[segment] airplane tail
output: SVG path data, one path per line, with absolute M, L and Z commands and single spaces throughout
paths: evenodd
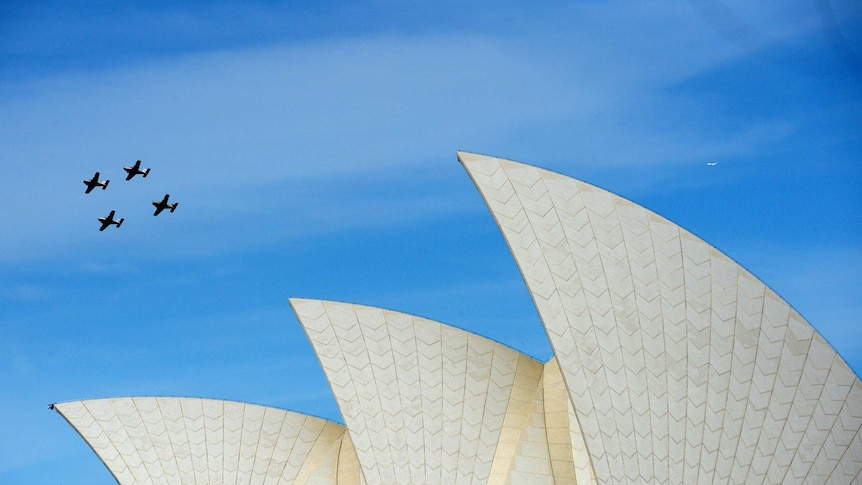
M 110 181 L 111 180 L 106 180 L 103 186 L 102 187 L 102 188 L 104 191 L 107 187 Z
M 170 207 L 170 211 L 172 214 L 178 205 L 178 202 L 168 206 Z
M 117 222 L 117 228 L 119 228 L 122 224 L 124 220 L 124 218 L 122 218 L 118 221 Z
M 142 175 L 145 179 L 152 168 L 147 168 L 143 173 Z

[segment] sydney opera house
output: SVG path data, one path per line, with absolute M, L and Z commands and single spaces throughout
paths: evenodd
M 54 407 L 88 443 L 119 483 L 270 484 L 411 484 L 510 483 L 514 484 L 723 483 L 745 484 L 858 483 L 862 480 L 862 383 L 852 370 L 811 325 L 763 283 L 721 252 L 668 220 L 619 196 L 572 178 L 508 160 L 462 152 L 457 155 L 486 202 L 517 263 L 543 324 L 555 357 L 542 363 L 508 346 L 458 328 L 398 312 L 347 303 L 293 298 L 290 302 L 319 359 L 343 418 L 344 425 L 295 412 L 238 402 L 190 398 L 130 397 L 59 403 Z

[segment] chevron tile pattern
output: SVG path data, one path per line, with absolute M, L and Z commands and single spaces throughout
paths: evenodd
M 543 398 L 539 384 L 544 365 L 506 346 L 459 329 L 421 318 L 381 309 L 336 302 L 292 299 L 291 304 L 317 353 L 337 400 L 355 447 L 365 480 L 370 484 L 415 483 L 505 483 L 514 471 L 524 476 L 551 478 L 543 419 L 535 413 Z
M 186 398 L 134 397 L 57 403 L 54 408 L 75 428 L 102 460 L 119 484 L 222 484 L 359 483 L 358 468 L 351 471 L 348 463 L 344 470 L 339 470 L 339 455 L 351 454 L 350 446 L 343 446 L 342 439 L 346 435 L 344 427 L 322 419 L 273 408 L 228 401 Z
M 580 427 L 596 483 L 857 483 L 862 469 L 862 383 L 813 328 L 772 291 L 725 255 L 675 224 L 618 196 L 574 179 L 515 162 L 469 153 L 457 154 L 474 181 L 502 231 L 522 273 L 545 326 Z

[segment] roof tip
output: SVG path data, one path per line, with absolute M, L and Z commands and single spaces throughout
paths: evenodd
M 489 155 L 484 155 L 480 153 L 472 152 L 467 152 L 460 150 L 454 152 L 458 154 L 458 160 L 466 169 L 469 164 L 477 162 L 492 160 L 497 160 L 497 157 Z
M 458 160 L 461 164 L 465 164 L 474 161 L 478 160 L 496 158 L 494 157 L 477 153 L 460 150 L 456 150 Z

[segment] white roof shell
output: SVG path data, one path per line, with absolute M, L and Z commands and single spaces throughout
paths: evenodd
M 482 155 L 459 153 L 459 159 L 472 177 L 497 222 L 517 262 L 543 322 L 575 408 L 598 483 L 858 483 L 862 466 L 862 385 L 856 375 L 814 329 L 782 299 L 735 262 L 679 226 L 631 202 L 583 182 L 531 166 Z
M 236 402 L 206 399 L 155 397 L 132 397 L 59 403 L 53 406 L 79 433 L 97 454 L 120 484 L 274 484 L 307 483 L 333 484 L 340 483 L 359 483 L 358 467 L 350 467 L 351 447 L 343 426 L 323 419 L 274 408 Z
M 417 483 L 505 483 L 511 471 L 535 483 L 553 483 L 541 409 L 541 389 L 539 385 L 543 364 L 506 346 L 465 331 L 425 319 L 383 309 L 326 301 L 292 299 L 291 303 L 311 342 L 329 381 L 356 449 L 365 480 L 370 484 Z

